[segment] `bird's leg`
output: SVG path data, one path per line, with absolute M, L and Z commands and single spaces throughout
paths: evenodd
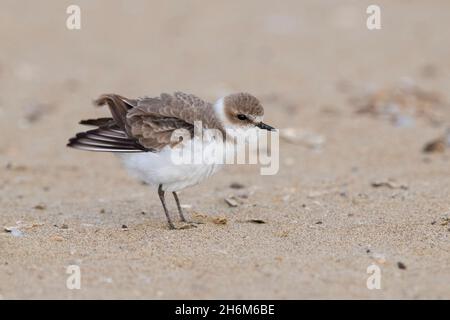
M 175 229 L 175 227 L 172 222 L 168 211 L 166 206 L 165 199 L 164 197 L 165 193 L 162 189 L 162 184 L 160 184 L 158 190 L 158 194 L 162 204 L 165 214 L 166 215 L 169 227 L 169 229 Z
M 183 222 L 187 222 L 187 221 L 184 216 L 182 210 L 178 197 L 176 192 L 172 192 L 174 198 L 177 206 L 181 221 Z

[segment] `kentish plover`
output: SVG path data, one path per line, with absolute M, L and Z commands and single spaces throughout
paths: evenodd
M 218 100 L 213 105 L 193 95 L 179 92 L 173 94 L 162 94 L 158 97 L 146 97 L 134 99 L 130 99 L 114 94 L 105 94 L 99 97 L 94 103 L 99 106 L 107 104 L 113 117 L 83 120 L 79 124 L 95 126 L 95 129 L 79 133 L 69 140 L 68 147 L 91 151 L 104 151 L 117 153 L 130 173 L 144 182 L 157 187 L 159 196 L 170 228 L 175 229 L 167 209 L 164 196 L 166 191 L 172 192 L 182 221 L 186 221 L 176 192 L 190 186 L 196 185 L 216 172 L 222 166 L 218 163 L 173 163 L 173 151 L 191 147 L 190 143 L 195 139 L 184 139 L 174 133 L 182 129 L 188 132 L 189 138 L 194 138 L 195 123 L 200 122 L 204 129 L 214 129 L 223 135 L 223 139 L 217 142 L 216 137 L 206 143 L 213 146 L 213 150 L 229 143 L 236 137 L 236 133 L 243 132 L 257 128 L 273 131 L 274 128 L 262 122 L 264 110 L 260 102 L 252 95 L 245 93 L 232 94 Z

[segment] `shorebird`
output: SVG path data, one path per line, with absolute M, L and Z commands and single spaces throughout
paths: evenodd
M 187 164 L 175 164 L 172 158 L 175 148 L 189 148 L 189 142 L 178 136 L 174 140 L 174 133 L 180 129 L 188 131 L 190 138 L 194 138 L 195 123 L 200 120 L 203 128 L 218 130 L 224 137 L 223 141 L 206 142 L 214 143 L 218 146 L 229 143 L 236 137 L 236 132 L 259 128 L 273 132 L 274 128 L 262 122 L 264 110 L 258 99 L 247 93 L 241 93 L 231 94 L 219 99 L 214 103 L 207 102 L 193 95 L 179 92 L 172 94 L 163 93 L 158 97 L 145 97 L 134 99 L 129 99 L 116 94 L 104 94 L 93 102 L 98 106 L 108 105 L 112 117 L 85 120 L 79 121 L 81 125 L 95 126 L 95 129 L 79 133 L 68 141 L 67 147 L 91 151 L 110 152 L 118 154 L 127 170 L 133 175 L 147 184 L 157 187 L 159 197 L 166 216 L 169 228 L 175 228 L 166 205 L 165 192 L 172 192 L 175 200 L 180 218 L 182 222 L 187 222 L 181 207 L 177 192 L 183 189 L 197 184 L 217 172 L 221 165 L 217 163 Z

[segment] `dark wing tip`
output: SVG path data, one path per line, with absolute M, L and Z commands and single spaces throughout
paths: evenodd
M 82 125 L 93 126 L 97 126 L 99 127 L 106 126 L 114 124 L 114 120 L 112 118 L 106 117 L 102 117 L 104 118 L 90 119 L 82 120 L 78 123 Z
M 78 139 L 74 138 L 70 138 L 67 143 L 66 146 L 67 147 L 72 148 L 76 148 L 76 143 L 77 145 L 76 140 Z
M 129 152 L 147 152 L 153 150 L 146 148 L 136 141 L 136 140 L 128 138 L 123 133 L 123 135 L 117 132 L 113 129 L 100 128 L 84 132 L 76 133 L 75 137 L 70 138 L 66 146 L 72 148 L 90 151 Z

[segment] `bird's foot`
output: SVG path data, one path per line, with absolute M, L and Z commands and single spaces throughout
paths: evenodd
M 168 227 L 170 230 L 174 230 L 177 229 L 171 221 L 168 222 Z

